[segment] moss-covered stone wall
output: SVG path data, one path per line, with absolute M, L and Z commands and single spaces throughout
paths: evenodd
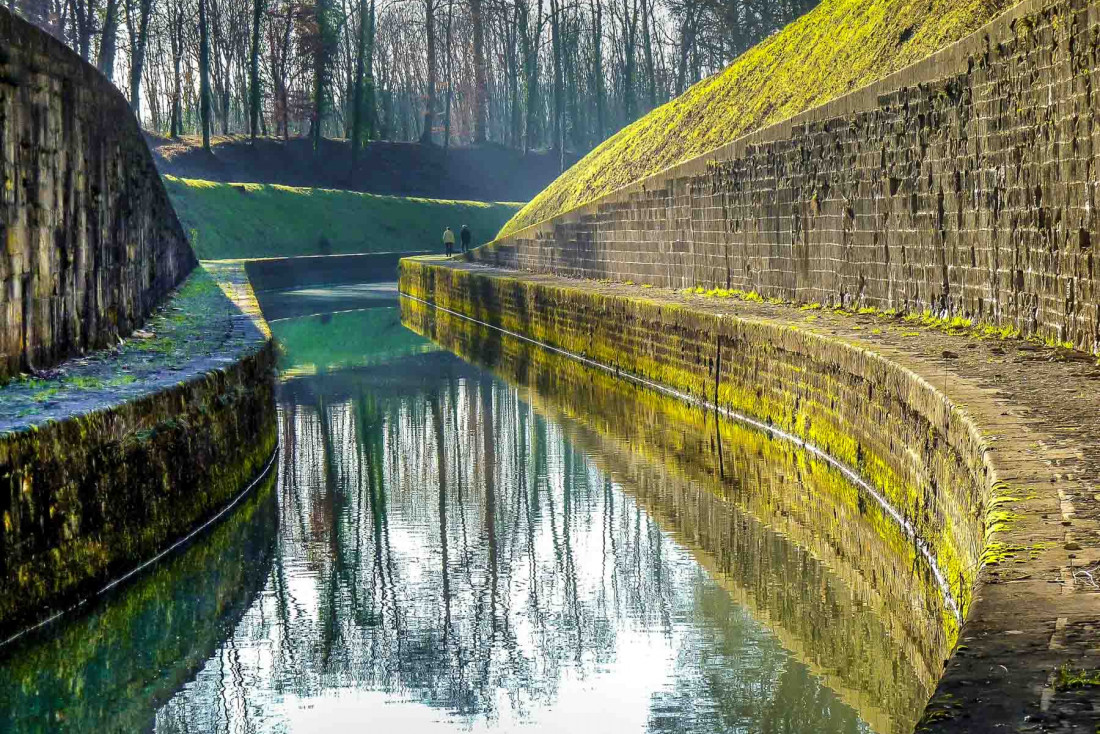
M 0 7 L 0 380 L 23 371 L 48 367 L 71 355 L 117 343 L 118 336 L 128 336 L 197 263 L 172 207 L 135 118 L 123 96 L 100 73 L 60 42 Z
M 937 681 L 959 628 L 928 566 L 903 528 L 838 469 L 782 439 L 655 391 L 643 389 L 608 372 L 406 297 L 401 303 L 402 323 L 475 363 L 489 367 L 506 380 L 530 388 L 522 398 L 563 428 L 572 444 L 582 448 L 681 543 L 690 549 L 717 581 L 782 640 L 783 646 L 820 676 L 878 732 L 912 729 Z
M 171 388 L 104 409 L 0 436 L 0 638 L 45 618 L 149 558 L 217 512 L 262 469 L 271 456 L 277 441 L 274 398 L 274 349 L 269 343 L 221 369 L 209 371 Z
M 1100 281 L 1094 248 L 1099 240 L 1095 152 L 1099 127 L 1093 87 L 1100 70 L 1100 17 L 1089 0 L 1026 0 L 973 35 L 877 83 L 603 197 L 593 203 L 512 234 L 471 254 L 472 259 L 511 268 L 676 287 L 731 287 L 787 300 L 957 315 L 1009 327 L 1092 351 L 1100 351 Z
M 198 674 L 225 639 L 226 630 L 235 628 L 266 582 L 275 551 L 278 526 L 278 504 L 275 489 L 277 472 L 271 471 L 226 519 L 181 553 L 165 560 L 129 587 L 109 596 L 109 602 L 94 605 L 86 618 L 25 638 L 0 667 L 0 720 L 8 731 L 42 734 L 53 732 L 153 732 L 156 711 Z
M 748 320 L 648 300 L 602 295 L 591 290 L 437 265 L 424 260 L 408 259 L 401 262 L 400 291 L 416 298 L 592 360 L 621 373 L 672 388 L 687 395 L 754 418 L 810 442 L 858 472 L 890 503 L 928 544 L 963 618 L 971 602 L 983 550 L 987 515 L 993 490 L 984 441 L 968 416 L 920 376 L 874 354 L 844 342 L 769 322 Z M 949 637 L 957 631 L 957 622 L 949 625 Z

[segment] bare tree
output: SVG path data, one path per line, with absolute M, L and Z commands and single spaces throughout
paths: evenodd
M 136 117 L 141 118 L 141 109 L 140 91 L 147 45 L 150 18 L 153 7 L 153 0 L 126 0 L 126 20 L 130 49 L 130 70 L 129 81 L 130 105 Z
M 207 152 L 211 153 L 210 138 L 211 127 L 210 84 L 209 74 L 210 60 L 210 52 L 207 5 L 208 0 L 198 0 L 199 14 L 199 30 L 200 40 L 199 63 L 200 84 L 199 99 L 203 149 Z
M 436 102 L 437 72 L 436 43 L 436 24 L 435 15 L 437 8 L 437 0 L 424 0 L 425 36 L 427 59 L 427 82 L 424 106 L 424 119 L 420 139 L 421 143 L 431 144 Z
M 222 134 L 246 132 L 253 141 L 270 129 L 279 137 L 308 136 L 316 149 L 326 137 L 349 137 L 353 168 L 371 139 L 440 142 L 446 147 L 495 141 L 522 151 L 552 149 L 562 165 L 705 76 L 716 71 L 759 40 L 810 8 L 813 0 L 359 0 L 8 0 L 9 6 L 69 44 L 110 78 L 117 75 L 140 122 L 174 136 L 203 132 L 206 143 L 215 129 Z

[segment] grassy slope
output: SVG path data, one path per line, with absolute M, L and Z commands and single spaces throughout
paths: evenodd
M 568 210 L 667 167 L 723 145 L 741 135 L 789 117 L 883 77 L 967 35 L 1014 3 L 1010 0 L 824 0 L 817 8 L 745 53 L 724 71 L 700 82 L 678 98 L 658 108 L 601 144 L 526 205 L 501 231 L 501 236 Z
M 254 184 L 226 184 L 167 176 L 164 181 L 175 209 L 200 259 L 217 259 L 440 249 L 441 234 L 447 224 L 456 230 L 465 222 L 472 230 L 475 242 L 488 240 L 521 205 L 382 196 L 343 191 Z

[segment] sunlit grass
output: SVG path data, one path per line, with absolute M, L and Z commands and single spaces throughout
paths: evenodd
M 824 0 L 817 8 L 745 53 L 727 69 L 696 84 L 680 97 L 656 109 L 601 144 L 526 205 L 501 231 L 502 236 L 576 207 L 658 171 L 726 144 L 746 133 L 787 118 L 877 80 L 969 34 L 1014 3 L 1010 0 Z
M 385 196 L 338 190 L 246 183 L 223 183 L 165 176 L 165 187 L 200 259 L 220 259 L 441 249 L 440 236 L 447 225 L 456 230 L 464 223 L 471 228 L 476 243 L 491 239 L 502 224 L 522 206 L 517 203 L 497 203 Z

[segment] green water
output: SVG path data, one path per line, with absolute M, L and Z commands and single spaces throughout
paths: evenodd
M 779 491 L 803 504 L 840 487 L 836 478 L 759 435 L 726 433 L 721 475 L 712 481 L 694 475 L 690 458 L 707 452 L 707 442 L 676 422 L 647 419 L 630 394 L 599 390 L 600 399 L 563 384 L 561 366 L 531 367 L 534 355 L 513 351 L 530 379 L 512 378 L 500 359 L 469 363 L 402 327 L 396 303 L 291 317 L 273 324 L 284 345 L 279 402 L 281 450 L 274 475 L 221 525 L 111 598 L 8 651 L 0 664 L 0 731 L 288 732 L 292 731 L 507 732 L 852 732 L 911 730 L 931 683 L 920 661 L 923 630 L 935 628 L 935 608 L 899 609 L 900 622 L 880 613 L 891 584 L 860 581 L 889 575 L 838 553 L 855 538 L 872 565 L 892 563 L 874 546 L 876 534 L 856 525 L 801 537 L 801 526 L 763 515 L 761 502 Z M 888 573 L 920 574 L 902 561 Z M 629 426 L 616 411 L 640 417 Z

